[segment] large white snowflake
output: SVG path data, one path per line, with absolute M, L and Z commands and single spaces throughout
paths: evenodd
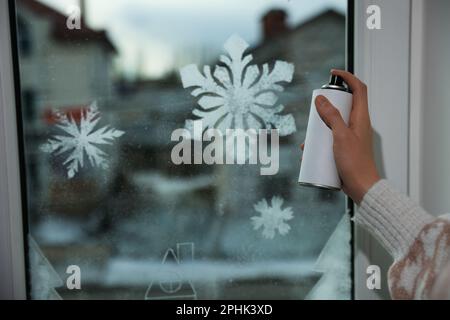
M 57 118 L 57 122 L 56 126 L 67 135 L 56 135 L 49 139 L 47 143 L 42 146 L 42 151 L 56 155 L 60 155 L 67 152 L 68 156 L 63 164 L 66 166 L 68 177 L 73 178 L 80 168 L 84 167 L 84 159 L 85 153 L 92 167 L 108 168 L 109 163 L 107 154 L 99 148 L 99 145 L 111 145 L 115 139 L 121 137 L 125 132 L 107 126 L 103 127 L 95 131 L 94 130 L 100 119 L 100 114 L 94 101 L 86 110 L 82 111 L 79 125 L 72 116 L 59 112 L 54 112 Z
M 274 239 L 277 230 L 281 236 L 285 236 L 290 230 L 290 226 L 285 222 L 293 219 L 293 212 L 291 207 L 288 207 L 282 210 L 282 206 L 284 201 L 281 197 L 274 196 L 271 201 L 271 206 L 269 206 L 265 198 L 261 201 L 254 205 L 254 209 L 262 215 L 258 216 L 255 216 L 251 218 L 254 229 L 257 230 L 263 228 L 262 234 L 265 238 L 270 239 Z
M 261 71 L 259 66 L 249 64 L 253 59 L 252 55 L 244 55 L 249 46 L 243 39 L 236 35 L 229 38 L 224 46 L 229 56 L 221 55 L 220 60 L 224 65 L 217 65 L 212 73 L 210 66 L 204 66 L 202 74 L 196 65 L 192 64 L 181 69 L 180 73 L 184 88 L 195 87 L 191 95 L 200 98 L 198 102 L 201 108 L 194 109 L 193 114 L 201 120 L 203 129 L 214 128 L 219 130 L 224 134 L 227 129 L 279 129 L 280 136 L 288 135 L 296 131 L 295 121 L 291 114 L 285 115 L 280 114 L 285 106 L 277 104 L 278 98 L 276 93 L 284 90 L 280 83 L 283 82 L 288 83 L 292 81 L 294 70 L 294 65 L 283 61 L 276 61 L 272 70 L 269 70 L 269 64 L 264 64 Z M 194 120 L 186 120 L 186 128 L 192 130 Z

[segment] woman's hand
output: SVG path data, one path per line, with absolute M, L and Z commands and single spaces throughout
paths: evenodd
M 353 103 L 350 118 L 349 126 L 347 127 L 339 111 L 323 96 L 317 96 L 315 103 L 318 112 L 322 119 L 332 131 L 334 140 L 333 149 L 338 172 L 343 184 L 343 191 L 359 205 L 365 194 L 374 184 L 380 180 L 375 164 L 372 147 L 372 129 L 369 115 L 367 89 L 366 85 L 353 75 L 348 72 L 340 70 L 332 70 L 333 75 L 341 76 L 349 86 L 353 92 Z

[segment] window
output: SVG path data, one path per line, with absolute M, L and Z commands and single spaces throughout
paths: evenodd
M 29 233 L 28 241 L 30 294 L 33 299 L 174 299 L 178 298 L 239 299 L 259 299 L 350 298 L 351 235 L 345 197 L 341 194 L 300 187 L 297 183 L 301 156 L 299 145 L 304 141 L 312 91 L 325 83 L 331 68 L 345 68 L 345 22 L 346 0 L 325 0 L 313 4 L 309 1 L 220 1 L 214 4 L 209 0 L 101 1 L 87 1 L 83 12 L 85 20 L 80 29 L 67 29 L 66 1 L 16 0 L 16 12 L 35 33 L 41 49 L 32 50 L 27 58 L 19 56 L 23 114 L 33 118 L 32 127 L 24 118 L 23 133 L 26 168 Z M 208 164 L 205 157 L 206 141 L 199 147 L 195 132 L 196 118 L 219 128 L 277 128 L 279 136 L 279 165 L 273 174 L 261 175 L 263 164 Z M 189 160 L 198 164 L 181 163 L 172 155 L 182 139 L 171 139 L 178 128 L 192 135 L 187 149 Z M 79 276 L 81 288 L 67 287 L 66 280 L 71 275 Z M 261 87 L 257 102 L 248 90 Z M 30 103 L 30 91 L 40 98 Z M 233 150 L 222 144 L 223 152 L 231 154 Z M 23 27 L 18 29 L 20 39 L 25 36 Z M 276 147 L 272 144 L 268 149 L 275 155 Z M 225 97 L 229 110 L 223 113 Z M 211 76 L 203 66 L 211 66 Z

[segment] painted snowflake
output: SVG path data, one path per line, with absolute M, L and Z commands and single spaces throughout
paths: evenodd
M 271 205 L 270 207 L 265 199 L 254 205 L 254 209 L 262 215 L 258 216 L 255 216 L 251 218 L 253 226 L 256 231 L 263 227 L 262 235 L 268 239 L 274 239 L 277 230 L 281 236 L 285 236 L 290 230 L 290 226 L 286 222 L 293 219 L 293 212 L 291 207 L 288 207 L 282 210 L 282 206 L 284 201 L 281 197 L 274 196 L 271 201 Z
M 94 131 L 95 128 L 100 120 L 100 114 L 94 101 L 86 110 L 82 111 L 79 123 L 71 116 L 60 112 L 54 112 L 57 118 L 57 122 L 56 126 L 66 134 L 64 135 L 57 135 L 48 140 L 48 142 L 41 147 L 42 151 L 55 155 L 68 154 L 67 158 L 63 163 L 66 167 L 69 179 L 73 178 L 80 168 L 84 167 L 84 161 L 85 153 L 91 166 L 104 169 L 108 168 L 109 163 L 107 154 L 98 147 L 101 145 L 108 145 L 112 144 L 114 140 L 122 136 L 125 132 L 106 126 Z
M 249 46 L 245 41 L 238 36 L 232 36 L 223 46 L 230 56 L 221 55 L 220 60 L 224 65 L 216 66 L 213 73 L 210 66 L 205 66 L 202 74 L 196 65 L 189 65 L 181 69 L 180 73 L 184 88 L 196 87 L 192 92 L 193 97 L 200 97 L 198 103 L 201 108 L 194 109 L 193 114 L 202 121 L 203 130 L 215 128 L 219 130 L 224 134 L 226 129 L 279 129 L 280 136 L 286 136 L 296 131 L 295 121 L 291 114 L 285 115 L 280 114 L 285 106 L 277 104 L 278 98 L 276 93 L 284 90 L 280 83 L 288 83 L 292 81 L 294 70 L 294 65 L 283 61 L 276 61 L 271 71 L 268 64 L 262 65 L 262 70 L 256 65 L 250 64 L 253 59 L 252 55 L 244 55 Z M 192 132 L 193 120 L 186 120 L 186 128 Z

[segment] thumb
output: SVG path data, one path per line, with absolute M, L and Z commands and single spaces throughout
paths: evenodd
M 331 103 L 325 96 L 319 95 L 315 101 L 316 108 L 320 116 L 327 126 L 333 131 L 338 131 L 346 129 L 347 127 L 338 109 L 334 107 Z

